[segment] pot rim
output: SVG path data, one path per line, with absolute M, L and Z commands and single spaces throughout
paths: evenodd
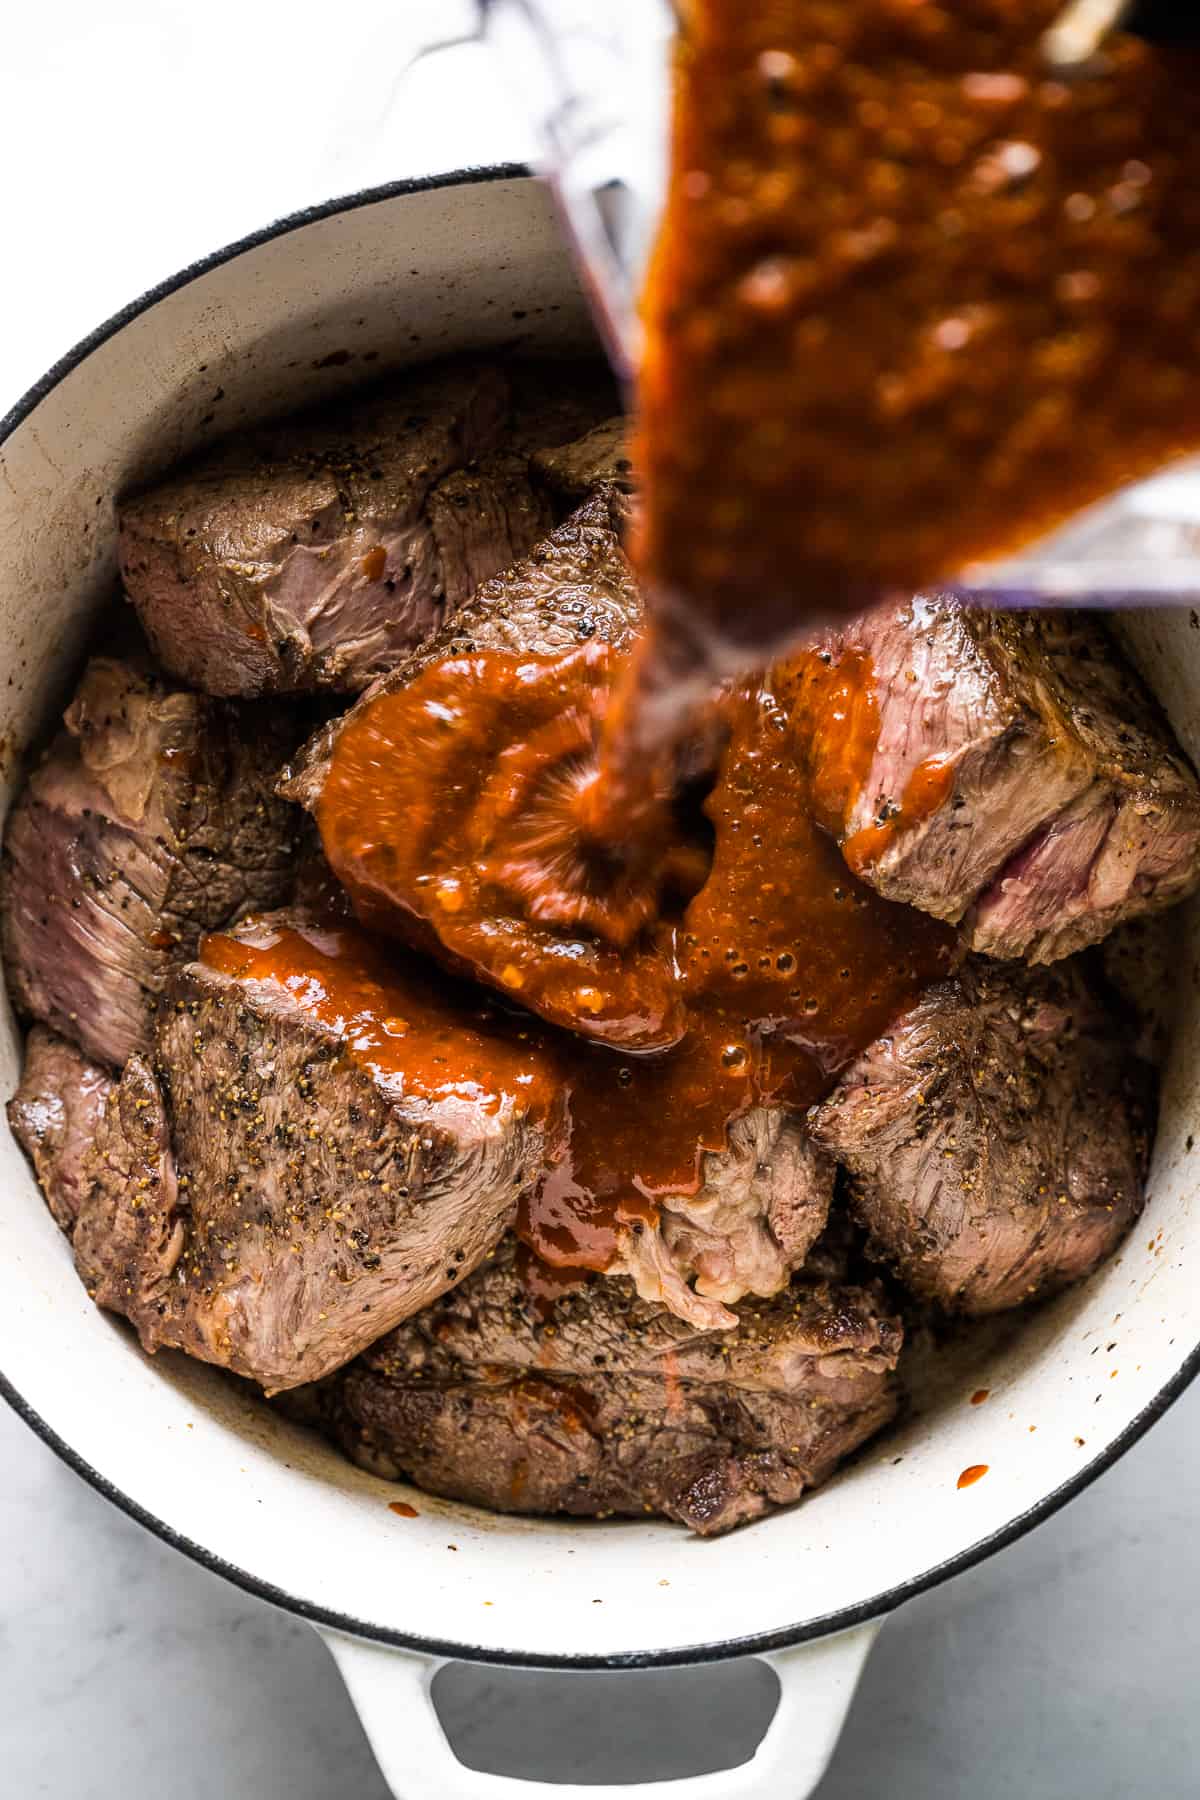
M 114 1505 L 162 1541 L 254 1597 L 331 1631 L 436 1658 L 507 1666 L 585 1671 L 688 1666 L 785 1650 L 886 1616 L 901 1604 L 974 1567 L 1046 1521 L 1108 1469 L 1148 1431 L 1200 1373 L 1200 1348 L 1197 1344 L 1137 1417 L 1082 1469 L 1003 1526 L 960 1553 L 853 1606 L 835 1610 L 796 1626 L 724 1640 L 653 1651 L 616 1652 L 605 1655 L 531 1655 L 420 1636 L 363 1621 L 295 1595 L 228 1561 L 176 1530 L 95 1469 L 31 1406 L 0 1370 L 0 1396 L 65 1464 Z M 36 410 L 41 401 L 109 339 L 162 300 L 251 250 L 334 215 L 417 193 L 533 176 L 524 164 L 501 163 L 394 181 L 339 197 L 290 213 L 195 261 L 144 292 L 74 345 L 0 418 L 0 448 Z

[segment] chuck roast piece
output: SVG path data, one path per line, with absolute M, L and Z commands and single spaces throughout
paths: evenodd
M 809 1141 L 801 1121 L 779 1109 L 756 1108 L 731 1124 L 727 1150 L 703 1156 L 701 1188 L 697 1194 L 664 1197 L 656 1224 L 623 1231 L 618 1259 L 608 1272 L 628 1274 L 643 1300 L 660 1302 L 700 1330 L 734 1329 L 738 1320 L 728 1307 L 746 1296 L 770 1297 L 785 1287 L 826 1225 L 833 1190 L 834 1164 Z
M 384 693 L 408 684 L 417 673 L 448 658 L 492 650 L 551 656 L 593 640 L 628 647 L 641 624 L 642 606 L 632 571 L 620 543 L 610 497 L 601 492 L 591 497 L 515 566 L 483 584 L 472 598 L 442 629 L 405 656 L 344 715 L 319 730 L 286 771 L 278 792 L 313 810 L 320 797 L 334 744 L 344 724 Z
M 1070 614 L 1014 615 L 965 608 L 945 596 L 882 607 L 846 628 L 831 642 L 825 667 L 815 660 L 816 724 L 812 746 L 819 803 L 854 872 L 885 895 L 962 924 L 969 945 L 993 955 L 1049 962 L 1100 939 L 1122 919 L 1172 904 L 1200 882 L 1200 788 L 1157 708 L 1099 620 Z
M 121 504 L 119 560 L 126 588 L 158 656 L 170 671 L 213 694 L 246 696 L 322 688 L 356 692 L 432 632 L 481 575 L 503 567 L 535 540 L 548 518 L 521 465 L 485 462 L 471 477 L 438 484 L 499 447 L 510 415 L 510 386 L 505 374 L 490 365 L 453 364 L 401 378 L 338 406 L 241 435 L 180 474 Z
M 1141 1208 L 1148 1138 L 1145 1071 L 1130 1059 L 1121 1029 L 1092 993 L 1076 961 L 1045 971 L 1003 968 L 978 959 L 966 964 L 956 979 L 935 987 L 855 1062 L 832 1095 L 808 1115 L 814 1138 L 851 1172 L 852 1205 L 871 1235 L 873 1252 L 891 1262 L 913 1293 L 963 1313 L 989 1314 L 1053 1291 L 1085 1276 L 1118 1244 Z
M 634 1296 L 628 1282 L 598 1279 L 548 1302 L 531 1297 L 510 1239 L 471 1281 L 386 1337 L 336 1380 L 323 1405 L 334 1433 L 353 1460 L 390 1479 L 405 1475 L 430 1492 L 506 1512 L 599 1516 L 661 1514 L 711 1535 L 795 1500 L 830 1475 L 840 1461 L 890 1419 L 896 1407 L 892 1379 L 903 1332 L 875 1289 L 798 1282 L 772 1302 L 743 1303 L 730 1332 L 702 1332 Z
M 511 1222 L 522 1187 L 544 1169 L 557 1127 L 559 1098 L 540 1051 L 472 996 L 456 1002 L 416 970 L 403 973 L 348 929 L 321 929 L 278 913 L 207 941 L 204 958 L 178 975 L 159 1020 L 156 1067 L 131 1059 L 85 1167 L 85 1187 L 74 1238 L 79 1271 L 99 1302 L 130 1317 L 145 1348 L 178 1347 L 276 1390 L 321 1378 L 474 1270 Z
M 630 450 L 630 431 L 628 419 L 615 416 L 597 425 L 583 436 L 572 441 L 542 449 L 532 459 L 533 469 L 557 497 L 577 505 L 598 490 L 608 493 L 614 510 L 623 518 L 628 515 L 636 489 Z
M 2 891 L 3 941 L 9 987 L 18 1010 L 79 1043 L 89 1056 L 120 1068 L 133 1051 L 149 1049 L 157 1000 L 173 969 L 194 956 L 199 935 L 245 910 L 276 905 L 292 880 L 294 818 L 272 792 L 273 778 L 292 741 L 286 715 L 272 706 L 254 711 L 182 690 L 153 673 L 143 660 L 101 656 L 90 661 L 60 732 L 28 782 L 6 826 Z
M 51 1213 L 62 1229 L 71 1232 L 79 1208 L 84 1157 L 90 1147 L 114 1083 L 110 1073 L 87 1059 L 75 1046 L 40 1025 L 31 1030 L 25 1048 L 25 1060 L 18 1089 L 6 1108 L 12 1132 L 29 1158 Z

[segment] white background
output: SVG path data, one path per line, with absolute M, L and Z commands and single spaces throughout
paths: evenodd
M 78 339 L 140 292 L 192 260 L 286 212 L 374 182 L 525 154 L 528 145 L 477 51 L 427 61 L 403 77 L 412 49 L 466 24 L 468 0 L 357 0 L 341 7 L 304 0 L 112 0 L 107 7 L 48 0 L 5 8 L 0 43 L 0 164 L 6 233 L 0 304 L 0 412 Z M 1200 1562 L 1196 1527 L 1200 1466 L 1200 1391 L 1186 1397 L 1142 1446 L 1059 1517 L 998 1559 L 902 1612 L 885 1628 L 820 1800 L 1022 1797 L 1026 1800 L 1183 1800 L 1200 1789 Z M 382 1800 L 385 1792 L 327 1654 L 309 1629 L 246 1598 L 151 1539 L 82 1485 L 13 1416 L 0 1412 L 0 1795 L 75 1800 Z M 480 1764 L 576 1781 L 675 1772 L 668 1750 L 688 1742 L 714 1762 L 764 1704 L 763 1690 L 743 1675 L 640 1679 L 618 1724 L 613 1689 L 581 1677 L 565 1702 L 528 1676 L 521 1689 L 483 1671 L 446 1690 L 444 1715 L 462 1750 Z

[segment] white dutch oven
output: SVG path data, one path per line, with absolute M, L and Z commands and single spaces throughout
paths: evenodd
M 358 1471 L 206 1367 L 169 1354 L 144 1358 L 122 1325 L 92 1308 L 15 1145 L 0 1132 L 0 1369 L 8 1400 L 71 1466 L 160 1536 L 245 1588 L 312 1621 L 327 1636 L 389 1780 L 404 1800 L 514 1800 L 537 1789 L 464 1770 L 446 1746 L 430 1698 L 431 1675 L 445 1658 L 599 1671 L 760 1655 L 778 1672 L 780 1707 L 754 1759 L 739 1769 L 668 1784 L 677 1800 L 807 1795 L 823 1771 L 878 1624 L 900 1602 L 1002 1547 L 1055 1510 L 1136 1440 L 1190 1380 L 1200 1359 L 1200 1285 L 1185 1268 L 1200 1239 L 1192 1152 L 1200 1011 L 1200 948 L 1193 916 L 1182 935 L 1177 983 L 1186 1000 L 1166 1081 L 1147 1216 L 1119 1257 L 1008 1341 L 943 1371 L 923 1412 L 797 1509 L 710 1544 L 662 1524 L 507 1520 L 412 1493 L 419 1517 L 404 1521 L 387 1510 L 399 1490 Z M 542 347 L 584 343 L 590 330 L 541 189 L 512 168 L 387 189 L 290 219 L 189 269 L 112 320 L 46 376 L 0 427 L 0 730 L 5 798 L 17 779 L 19 753 L 50 719 L 115 578 L 113 494 L 244 421 L 326 396 L 389 367 L 453 350 L 528 339 Z M 1130 642 L 1192 755 L 1200 754 L 1200 637 L 1180 613 L 1132 620 Z M 5 1094 L 16 1082 L 19 1039 L 7 1020 L 0 1049 Z M 560 1789 L 591 1800 L 648 1789 Z M 959 1473 L 980 1463 L 988 1475 L 960 1491 Z

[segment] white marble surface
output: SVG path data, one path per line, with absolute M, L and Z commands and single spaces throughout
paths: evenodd
M 362 0 L 338 13 L 310 1 L 118 0 L 98 9 L 75 0 L 6 9 L 0 75 L 0 133 L 9 255 L 0 312 L 0 412 L 73 342 L 133 296 L 188 261 L 289 210 L 374 181 L 524 153 L 526 145 L 477 55 L 426 64 L 402 87 L 395 79 L 407 48 L 461 24 L 467 0 Z M 821 1800 L 1023 1795 L 1025 1800 L 1180 1800 L 1197 1792 L 1200 1726 L 1193 1700 L 1200 1655 L 1200 1561 L 1193 1522 L 1200 1471 L 1200 1390 L 1184 1399 L 1143 1445 L 1064 1513 L 1000 1558 L 901 1612 L 884 1630 Z M 14 1416 L 0 1414 L 0 1795 L 68 1800 L 342 1800 L 386 1800 L 382 1783 L 326 1651 L 308 1627 L 256 1603 L 153 1540 L 80 1483 Z M 684 1742 L 712 1767 L 762 1713 L 768 1691 L 744 1671 L 639 1679 L 620 1696 L 586 1677 L 552 1696 L 542 1678 L 467 1671 L 444 1682 L 443 1715 L 468 1761 L 554 1779 L 641 1778 L 675 1772 Z

